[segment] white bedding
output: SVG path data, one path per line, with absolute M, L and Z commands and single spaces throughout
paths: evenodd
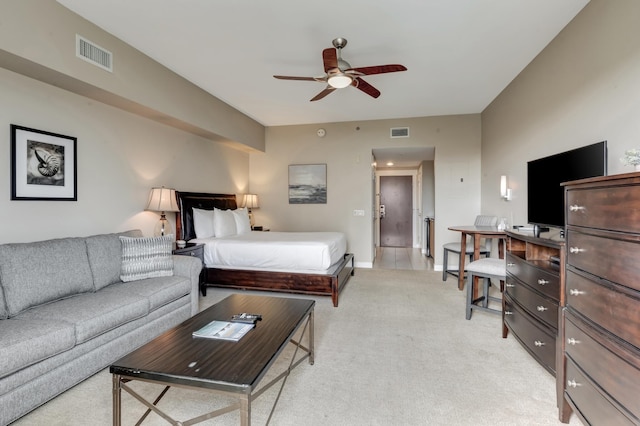
M 337 262 L 341 260 L 346 252 L 346 236 L 339 232 L 252 232 L 223 238 L 206 238 L 194 239 L 189 242 L 205 243 L 204 260 L 206 267 L 215 268 L 265 270 L 292 272 L 324 272 Z

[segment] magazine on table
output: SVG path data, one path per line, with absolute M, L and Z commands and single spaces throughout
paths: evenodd
M 191 334 L 195 337 L 216 339 L 234 341 L 238 341 L 256 325 L 252 323 L 244 323 L 215 320 Z

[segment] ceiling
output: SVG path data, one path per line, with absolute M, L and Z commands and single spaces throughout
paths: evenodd
M 63 5 L 139 50 L 208 92 L 266 126 L 480 113 L 589 1 L 585 0 L 355 0 L 326 0 L 313 2 L 297 0 L 108 0 L 57 0 Z M 335 37 L 345 37 L 349 43 L 343 50 L 343 57 L 354 67 L 388 64 L 404 64 L 408 71 L 368 76 L 366 81 L 381 91 L 381 96 L 375 99 L 352 87 L 337 90 L 320 101 L 309 101 L 326 86 L 319 82 L 276 80 L 272 75 L 323 76 L 322 50 L 331 47 Z

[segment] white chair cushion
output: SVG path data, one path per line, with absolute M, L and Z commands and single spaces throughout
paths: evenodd
M 471 262 L 467 264 L 465 269 L 469 272 L 475 275 L 487 275 L 499 277 L 504 277 L 506 274 L 506 263 L 505 259 L 487 258 L 483 258 L 478 260 Z

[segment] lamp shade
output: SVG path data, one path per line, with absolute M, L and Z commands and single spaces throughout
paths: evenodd
M 162 212 L 176 212 L 179 210 L 177 205 L 175 189 L 173 189 L 162 187 L 156 187 L 151 189 L 147 206 L 144 210 Z
M 507 181 L 507 177 L 506 175 L 502 175 L 500 181 L 500 194 L 502 198 L 506 197 L 507 193 L 508 184 Z
M 242 205 L 242 207 L 249 209 L 254 209 L 259 208 L 259 204 L 258 197 L 256 194 L 245 194 L 244 199 Z

